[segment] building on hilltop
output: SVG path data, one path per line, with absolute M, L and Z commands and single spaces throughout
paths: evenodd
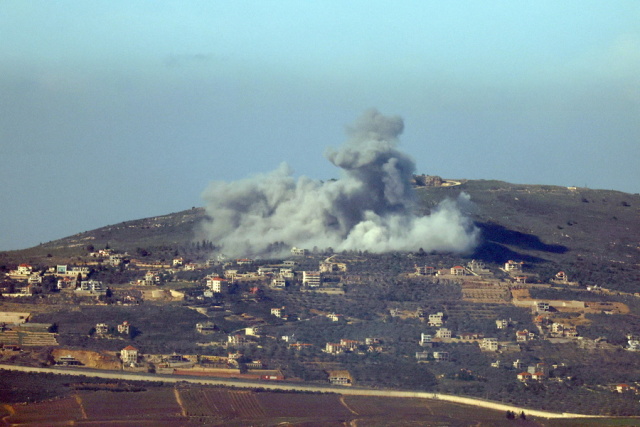
M 307 255 L 308 251 L 305 249 L 304 249 L 293 247 L 291 250 L 291 254 L 294 256 L 303 256 Z

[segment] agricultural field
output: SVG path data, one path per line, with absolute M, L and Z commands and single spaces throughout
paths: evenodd
M 79 388 L 61 397 L 30 403 L 0 403 L 0 417 L 4 426 L 18 424 L 34 426 L 71 425 L 181 426 L 188 425 L 209 425 L 240 426 L 249 425 L 272 426 L 280 425 L 329 426 L 420 426 L 427 425 L 450 426 L 562 426 L 637 425 L 638 419 L 629 418 L 559 419 L 552 420 L 535 418 L 508 420 L 503 412 L 429 399 L 363 396 L 345 396 L 337 394 L 274 392 L 257 389 L 241 389 L 188 385 L 183 383 L 174 387 L 158 385 L 132 388 L 112 387 L 108 384 L 96 385 L 98 390 Z
M 60 399 L 55 399 L 34 404 L 11 405 L 3 405 L 7 413 L 3 418 L 5 425 L 19 424 L 38 425 L 50 425 L 54 423 L 61 423 L 85 419 L 86 417 L 83 415 L 82 408 L 75 396 L 70 396 Z
M 90 391 L 80 390 L 63 398 L 28 404 L 5 404 L 0 408 L 4 424 L 51 425 L 55 423 L 80 425 L 102 423 L 140 426 L 145 425 L 267 425 L 290 424 L 297 425 L 343 425 L 351 422 L 355 425 L 423 425 L 433 423 L 440 425 L 500 425 L 505 420 L 503 412 L 486 410 L 427 400 L 354 396 L 347 397 L 336 394 L 323 394 L 274 392 L 180 385 L 176 387 L 149 387 L 145 391 L 131 392 Z
M 173 389 L 168 387 L 157 387 L 138 392 L 117 392 L 103 391 L 79 392 L 77 395 L 87 419 L 96 420 L 170 420 L 175 419 L 181 415 L 182 411 L 175 397 Z
M 256 397 L 257 393 L 244 390 L 230 390 L 215 388 L 189 387 L 185 388 L 175 388 L 175 394 L 182 407 L 182 414 L 187 417 L 192 421 L 199 422 L 203 424 L 212 424 L 225 422 L 240 419 L 244 420 L 255 419 L 264 419 L 266 416 L 264 409 Z

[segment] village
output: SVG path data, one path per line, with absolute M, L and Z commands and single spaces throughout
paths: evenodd
M 170 260 L 142 260 L 108 249 L 90 252 L 82 262 L 35 267 L 23 262 L 5 274 L 2 287 L 2 301 L 14 307 L 38 301 L 39 306 L 55 305 L 71 301 L 81 307 L 113 306 L 131 310 L 150 304 L 184 306 L 202 317 L 190 326 L 197 337 L 194 347 L 198 352 L 174 351 L 158 354 L 138 344 L 138 335 L 148 333 L 148 326 L 127 320 L 97 319 L 86 332 L 85 348 L 68 347 L 57 342 L 65 335 L 64 326 L 56 323 L 33 322 L 31 312 L 6 310 L 0 313 L 2 360 L 25 361 L 17 355 L 39 348 L 50 349 L 49 363 L 55 365 L 142 372 L 252 379 L 271 381 L 310 379 L 292 375 L 277 358 L 263 349 L 277 346 L 302 365 L 317 364 L 324 376 L 310 378 L 348 387 L 361 383 L 350 367 L 362 360 L 389 357 L 411 357 L 416 365 L 439 371 L 438 366 L 450 366 L 443 371 L 459 370 L 453 377 L 484 378 L 468 365 L 461 365 L 461 350 L 475 346 L 488 361 L 486 366 L 503 373 L 503 377 L 527 387 L 537 384 L 570 382 L 570 362 L 559 360 L 546 361 L 528 355 L 533 345 L 573 343 L 585 353 L 594 349 L 640 351 L 640 334 L 629 334 L 624 345 L 611 344 L 602 338 L 593 339 L 581 336 L 580 329 L 589 327 L 589 314 L 624 316 L 630 311 L 624 303 L 596 297 L 616 294 L 604 288 L 587 289 L 572 281 L 564 271 L 558 271 L 547 284 L 540 282 L 537 274 L 528 271 L 526 263 L 512 259 L 498 266 L 475 260 L 445 268 L 421 264 L 419 257 L 408 256 L 404 263 L 414 267 L 397 274 L 400 279 L 425 288 L 438 286 L 459 291 L 459 303 L 472 307 L 515 310 L 522 314 L 519 319 L 482 314 L 483 327 L 461 329 L 454 303 L 442 303 L 439 309 L 432 309 L 433 304 L 401 304 L 375 314 L 374 322 L 407 322 L 415 332 L 414 336 L 335 334 L 331 340 L 310 339 L 304 325 L 354 332 L 365 321 L 349 311 L 329 310 L 286 303 L 307 298 L 326 298 L 330 301 L 341 301 L 370 278 L 364 266 L 366 257 L 356 254 L 338 254 L 320 255 L 304 249 L 292 248 L 290 256 L 278 262 L 255 260 L 246 258 L 231 260 L 220 258 L 203 262 L 192 262 L 179 255 Z M 590 296 L 584 300 L 565 300 L 532 297 L 540 289 L 568 289 Z M 132 279 L 124 284 L 100 280 L 96 271 L 124 271 Z M 599 384 L 614 393 L 640 393 L 638 382 Z M 120 349 L 100 350 L 101 346 L 113 347 L 122 341 Z M 240 305 L 249 309 L 238 312 Z

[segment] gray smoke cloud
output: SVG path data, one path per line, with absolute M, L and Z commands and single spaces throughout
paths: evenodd
M 207 213 L 213 219 L 203 226 L 204 237 L 212 241 L 228 256 L 247 256 L 282 255 L 273 252 L 294 246 L 302 248 L 332 248 L 336 250 L 365 250 L 377 253 L 402 250 L 416 251 L 420 247 L 427 251 L 467 252 L 477 245 L 478 231 L 461 209 L 461 205 L 469 201 L 464 193 L 456 200 L 447 199 L 441 203 L 426 217 L 415 214 L 415 193 L 410 183 L 416 166 L 409 156 L 397 150 L 398 138 L 404 128 L 403 120 L 398 116 L 387 117 L 374 110 L 368 110 L 347 131 L 348 141 L 339 149 L 329 148 L 324 156 L 342 171 L 340 179 L 326 182 L 315 181 L 303 176 L 295 179 L 290 168 L 284 163 L 272 172 L 233 182 L 212 182 L 203 193 Z

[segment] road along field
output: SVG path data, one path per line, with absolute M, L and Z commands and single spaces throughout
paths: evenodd
M 53 373 L 104 378 L 119 380 L 140 381 L 160 381 L 170 383 L 191 383 L 195 384 L 229 386 L 243 388 L 258 388 L 271 391 L 298 391 L 320 393 L 334 393 L 349 396 L 373 396 L 407 398 L 427 399 L 466 405 L 499 411 L 503 413 L 507 411 L 522 412 L 534 416 L 552 419 L 565 418 L 600 418 L 590 415 L 552 412 L 527 408 L 474 398 L 436 393 L 390 390 L 369 389 L 350 387 L 336 387 L 278 382 L 277 383 L 207 378 L 183 376 L 150 374 L 137 374 L 121 372 L 93 371 L 80 369 L 27 367 L 14 365 L 0 365 L 0 369 L 14 370 L 23 372 L 46 373 Z
M 78 390 L 63 398 L 27 404 L 0 405 L 0 417 L 5 425 L 24 425 L 37 426 L 70 425 L 183 426 L 187 425 L 236 426 L 252 425 L 271 426 L 283 425 L 334 426 L 420 426 L 427 425 L 450 426 L 513 426 L 513 420 L 508 420 L 503 412 L 432 399 L 330 394 L 283 392 L 226 388 L 182 383 L 173 385 L 147 385 L 143 387 L 135 386 L 124 392 L 121 386 L 107 392 L 108 387 L 98 391 Z M 621 418 L 543 419 L 527 414 L 526 426 L 636 425 L 637 419 Z M 522 425 L 524 421 L 520 420 L 516 424 Z

